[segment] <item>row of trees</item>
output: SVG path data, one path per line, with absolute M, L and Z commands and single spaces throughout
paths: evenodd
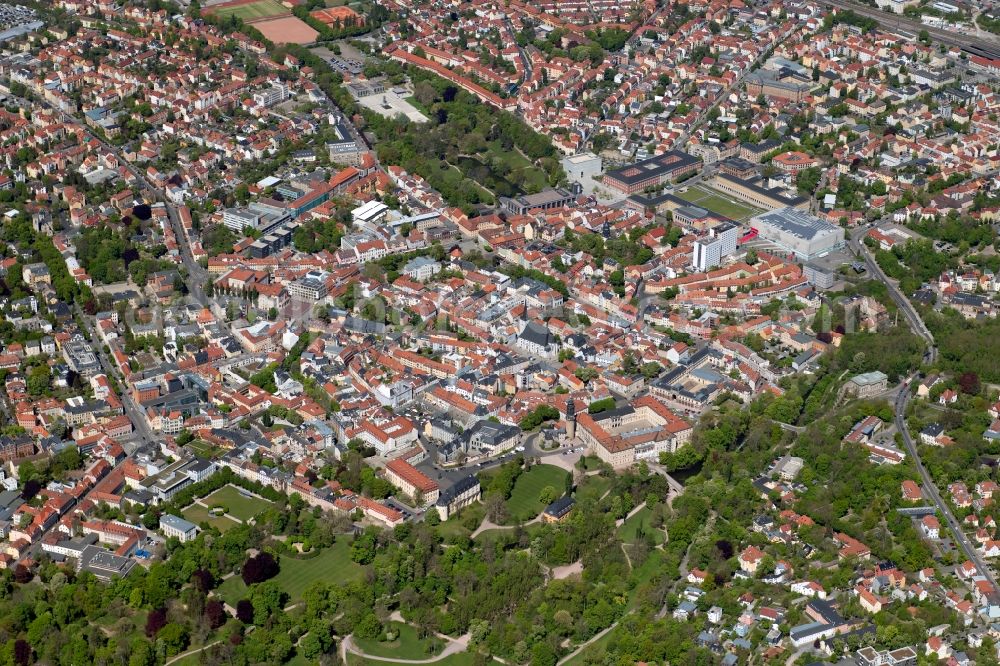
M 405 70 L 420 95 L 419 100 L 430 116 L 430 123 L 412 123 L 404 119 L 384 117 L 369 111 L 364 112 L 366 122 L 379 138 L 377 148 L 381 162 L 401 165 L 407 171 L 422 176 L 452 204 L 472 213 L 478 203 L 493 203 L 493 194 L 509 196 L 539 189 L 537 183 L 558 184 L 564 177 L 557 154 L 549 139 L 535 132 L 512 114 L 494 109 L 436 75 L 411 67 Z M 531 164 L 522 168 L 514 169 L 507 153 L 521 153 Z

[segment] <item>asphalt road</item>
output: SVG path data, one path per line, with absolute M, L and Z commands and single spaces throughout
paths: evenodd
M 921 477 L 924 494 L 934 502 L 953 534 L 955 541 L 968 558 L 975 564 L 980 574 L 984 576 L 993 586 L 995 591 L 993 597 L 994 604 L 1000 600 L 1000 595 L 996 591 L 1000 589 L 990 568 L 983 560 L 978 551 L 972 546 L 950 508 L 943 499 L 926 468 L 920 458 L 915 444 L 908 429 L 905 418 L 907 405 L 911 397 L 910 384 L 905 384 L 899 392 L 895 402 L 895 422 L 898 430 L 902 435 L 906 449 L 913 460 Z
M 155 435 L 150 428 L 142 410 L 122 384 L 123 391 L 120 396 L 125 412 L 135 426 L 136 434 L 146 441 L 154 441 Z M 87 328 L 91 345 L 106 375 L 110 377 L 120 377 L 116 370 L 116 366 L 104 351 L 104 346 L 96 335 L 90 317 L 82 314 L 81 319 Z
M 937 359 L 937 348 L 933 336 L 924 323 L 908 299 L 900 290 L 897 285 L 888 278 L 877 263 L 868 248 L 862 241 L 869 228 L 865 226 L 860 226 L 851 233 L 849 243 L 851 249 L 863 259 L 870 276 L 886 285 L 890 295 L 914 332 L 928 343 L 928 351 L 925 357 L 925 362 L 932 365 Z
M 994 587 L 993 602 L 1000 601 L 1000 591 L 993 573 L 970 542 L 950 508 L 944 500 L 922 461 L 906 422 L 906 411 L 911 395 L 911 387 L 916 374 L 905 380 L 900 386 L 894 405 L 896 427 L 901 434 L 908 454 L 914 462 L 922 481 L 924 494 L 933 502 L 949 527 L 958 546 L 975 565 L 979 571 Z M 868 227 L 857 228 L 851 235 L 850 244 L 853 250 L 864 259 L 870 276 L 884 283 L 913 330 L 929 344 L 925 359 L 926 364 L 933 364 L 938 356 L 933 336 L 909 301 L 887 277 L 875 261 L 867 247 L 860 241 Z

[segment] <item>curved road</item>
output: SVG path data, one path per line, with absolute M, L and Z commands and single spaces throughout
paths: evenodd
M 927 364 L 933 364 L 937 358 L 937 347 L 933 336 L 909 301 L 894 282 L 889 279 L 877 263 L 866 245 L 862 242 L 862 238 L 868 230 L 868 226 L 860 226 L 851 233 L 849 243 L 851 249 L 863 259 L 870 276 L 885 284 L 891 297 L 898 307 L 915 333 L 927 342 L 928 348 L 924 359 Z
M 944 518 L 953 535 L 956 542 L 965 554 L 975 565 L 980 573 L 993 585 L 994 593 L 990 598 L 995 604 L 1000 598 L 999 589 L 992 571 L 969 541 L 947 503 L 943 499 L 926 468 L 920 459 L 914 442 L 907 427 L 905 416 L 908 402 L 911 396 L 909 384 L 904 383 L 895 401 L 895 422 L 898 430 L 902 435 L 906 449 L 914 461 L 923 483 L 923 493 L 933 501 Z
M 906 411 L 911 395 L 911 384 L 916 377 L 915 373 L 901 383 L 894 405 L 895 424 L 903 439 L 906 450 L 914 462 L 923 484 L 923 491 L 928 498 L 933 501 L 952 533 L 955 541 L 970 561 L 974 563 L 980 574 L 990 582 L 995 590 L 990 600 L 996 604 L 1000 599 L 1000 591 L 993 573 L 962 530 L 959 522 L 943 498 L 921 459 L 906 422 Z M 868 248 L 860 240 L 868 227 L 864 226 L 854 230 L 850 238 L 850 246 L 864 261 L 869 271 L 869 275 L 885 284 L 891 296 L 915 333 L 927 342 L 928 349 L 924 357 L 925 363 L 932 364 L 936 361 L 938 352 L 934 338 L 913 306 L 894 283 L 887 277 L 875 260 Z

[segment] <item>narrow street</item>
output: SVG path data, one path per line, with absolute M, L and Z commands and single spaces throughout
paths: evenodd
M 150 428 L 142 410 L 123 386 L 123 390 L 119 396 L 126 414 L 132 422 L 138 434 L 143 441 L 153 441 L 155 436 Z M 105 374 L 110 377 L 114 377 L 121 381 L 115 365 L 105 352 L 103 347 L 96 335 L 92 323 L 88 317 L 82 315 L 80 318 L 91 338 L 91 344 Z

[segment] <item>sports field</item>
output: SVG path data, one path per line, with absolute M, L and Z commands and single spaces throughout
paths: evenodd
M 204 11 L 224 19 L 234 15 L 245 22 L 250 22 L 266 18 L 290 13 L 288 9 L 275 0 L 254 0 L 250 2 L 228 2 L 208 8 Z
M 556 491 L 556 496 L 562 496 L 566 488 L 566 480 L 568 473 L 561 468 L 551 465 L 535 465 L 529 470 L 521 474 L 516 481 L 510 498 L 507 503 L 511 522 L 526 521 L 534 518 L 546 507 L 539 499 L 542 490 L 547 486 L 552 486 Z
M 704 185 L 699 184 L 689 188 L 687 192 L 682 193 L 678 192 L 677 196 L 695 205 L 715 213 L 737 221 L 743 221 L 763 211 L 735 200 L 724 194 Z
M 308 44 L 315 41 L 319 33 L 299 18 L 291 15 L 286 15 L 256 21 L 253 26 L 264 35 L 264 37 L 276 44 Z

